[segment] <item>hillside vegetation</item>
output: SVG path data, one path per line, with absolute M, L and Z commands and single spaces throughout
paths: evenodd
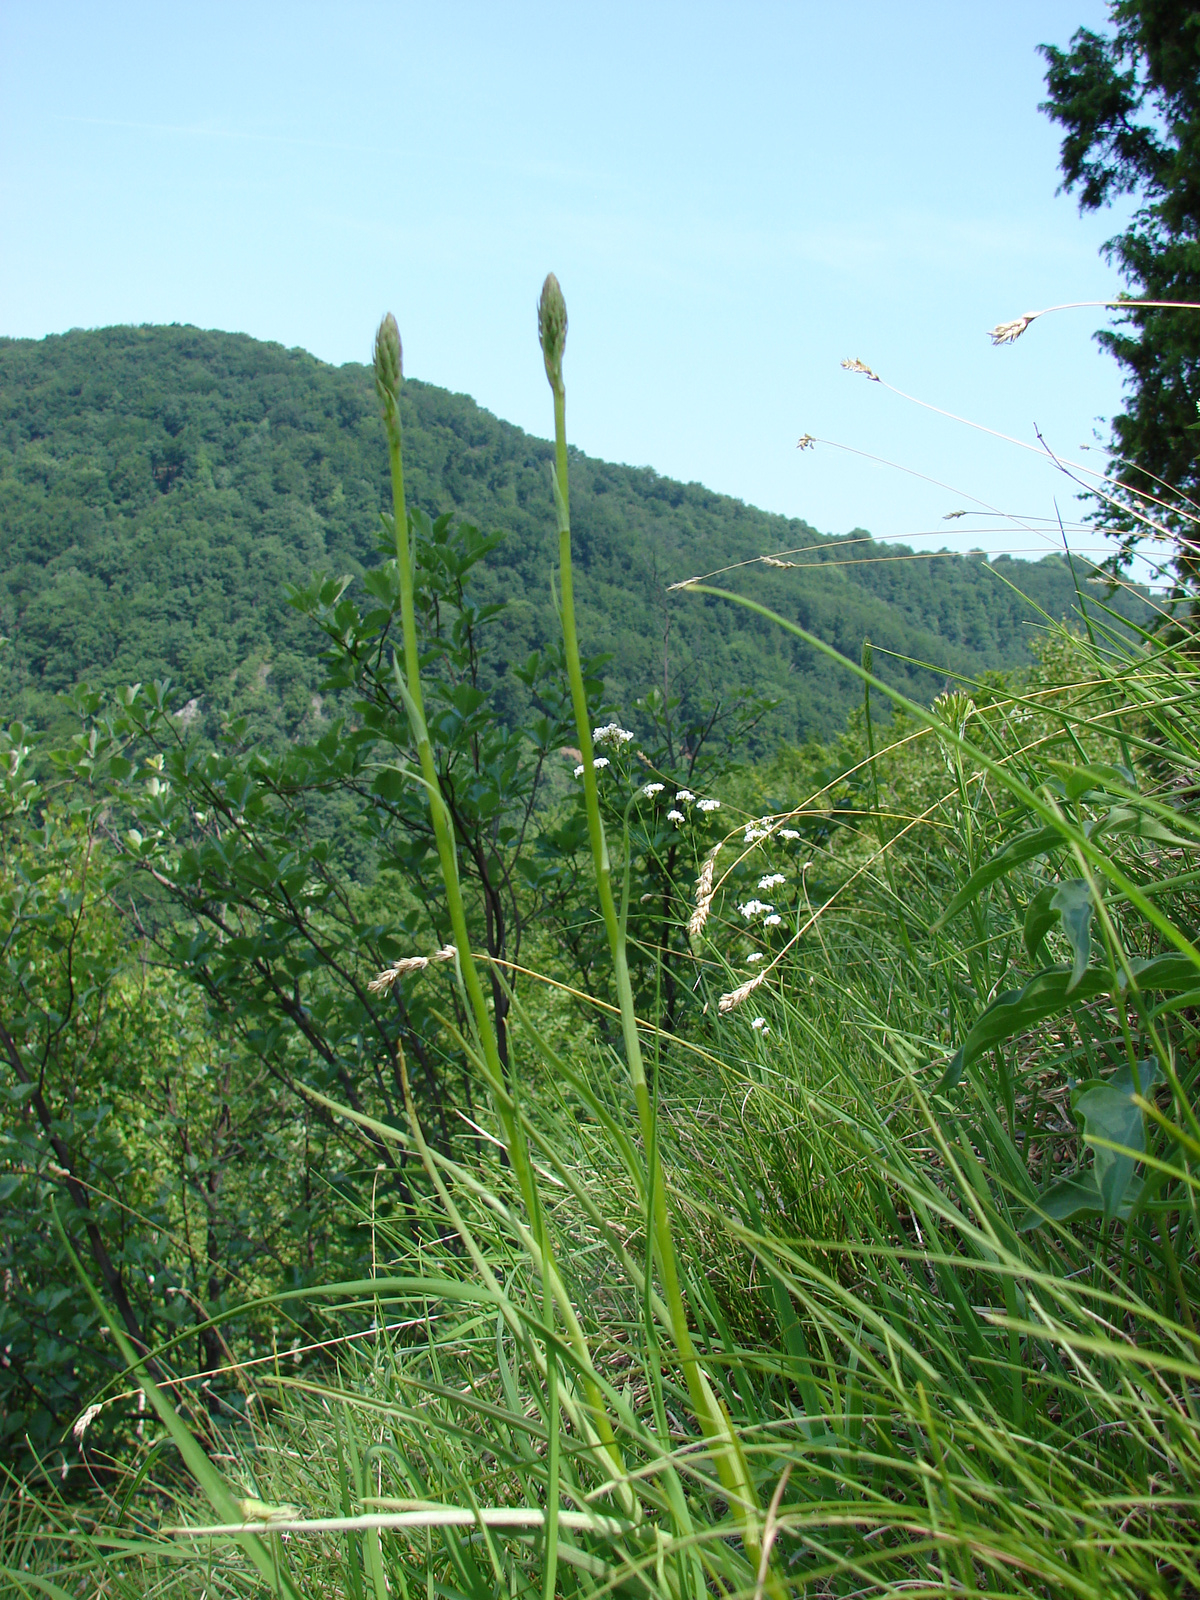
M 687 570 L 720 565 L 791 526 L 671 485 L 570 455 L 565 437 L 565 302 L 551 275 L 538 308 L 555 443 L 527 441 L 452 397 L 402 382 L 395 321 L 379 327 L 372 380 L 272 350 L 278 399 L 220 422 L 225 387 L 180 353 L 208 423 L 105 394 L 59 392 L 59 454 L 36 438 L 11 450 L 3 490 L 61 550 L 47 577 L 29 560 L 11 660 L 53 727 L 0 729 L 0 1597 L 490 1599 L 1025 1595 L 1041 1600 L 1172 1600 L 1200 1592 L 1200 860 L 1200 670 L 1186 622 L 1154 634 L 1097 605 L 1087 630 L 1042 621 L 1036 662 L 959 682 L 929 702 L 884 680 L 895 659 L 794 620 L 810 604 L 828 630 L 903 616 L 871 586 L 918 563 L 843 569 L 832 541 L 816 570 L 741 569 L 726 589 L 693 579 L 670 604 L 694 672 L 745 669 L 750 693 L 707 708 L 648 688 L 627 725 L 607 709 L 654 664 L 661 597 L 647 545 Z M 212 673 L 189 716 L 154 682 L 47 700 L 50 656 L 31 647 L 59 614 L 65 683 L 80 641 L 144 680 L 140 628 Z M 851 711 L 839 733 L 751 762 L 765 685 L 790 687 L 789 717 Z M 263 346 L 170 330 L 110 335 L 134 392 L 139 338 L 259 359 Z M 920 562 L 926 592 L 991 594 L 984 566 Z M 465 507 L 510 496 L 507 541 L 445 510 L 451 480 Z M 561 606 L 543 638 L 534 591 L 552 569 Z M 115 646 L 98 622 L 104 596 L 128 624 Z M 613 646 L 609 686 L 587 650 Z M 251 714 L 221 722 L 222 695 Z
M 0 635 L 0 706 L 42 726 L 56 716 L 54 696 L 84 679 L 104 688 L 165 678 L 212 730 L 228 711 L 249 713 L 259 730 L 294 739 L 319 733 L 325 711 L 315 629 L 286 604 L 285 588 L 320 572 L 358 577 L 374 562 L 388 470 L 366 366 L 330 367 L 305 353 L 231 334 L 174 326 L 77 331 L 40 341 L 0 340 Z M 584 652 L 611 656 L 606 674 L 613 702 L 627 706 L 664 678 L 664 648 L 669 686 L 694 702 L 748 687 L 781 703 L 757 732 L 758 749 L 839 729 L 853 698 L 845 677 L 809 647 L 720 602 L 667 594 L 668 583 L 776 552 L 802 550 L 795 571 L 747 568 L 741 585 L 854 660 L 869 635 L 884 679 L 925 700 L 941 689 L 946 674 L 1025 665 L 1038 617 L 1017 591 L 1055 619 L 1070 615 L 1076 603 L 1072 575 L 1061 556 L 1034 563 L 943 555 L 904 560 L 905 548 L 821 536 L 805 522 L 764 513 L 702 487 L 570 454 Z M 466 397 L 409 380 L 402 397 L 411 501 L 431 515 L 450 510 L 506 537 L 472 577 L 478 601 L 508 599 L 503 646 L 492 666 L 500 713 L 516 721 L 525 702 L 504 668 L 558 636 L 550 588 L 554 517 L 548 472 L 552 445 L 493 417 Z M 1117 608 L 1144 616 L 1136 596 L 1123 592 Z M 889 651 L 938 668 L 924 673 L 887 656 Z

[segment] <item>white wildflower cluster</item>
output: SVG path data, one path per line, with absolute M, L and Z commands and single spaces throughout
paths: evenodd
M 769 890 L 784 884 L 787 880 L 783 873 L 776 872 L 765 875 L 758 881 L 758 888 L 761 890 Z
M 776 913 L 772 913 L 764 916 L 763 923 L 765 927 L 776 927 L 782 925 L 782 918 L 780 914 Z
M 774 905 L 755 899 L 751 899 L 738 907 L 739 912 L 745 919 L 749 920 L 758 915 L 768 916 L 774 913 Z
M 607 757 L 594 757 L 592 764 L 594 769 L 599 770 L 606 768 L 611 764 Z M 582 776 L 585 766 L 581 763 L 575 766 L 573 770 L 573 776 L 577 779 Z
M 697 801 L 697 809 L 704 813 L 711 813 L 720 809 L 721 801 L 715 798 L 707 798 Z
M 684 814 L 677 809 L 673 808 L 667 814 L 669 820 L 677 824 L 681 824 L 686 820 Z
M 676 794 L 675 798 L 677 803 L 688 803 L 694 801 L 696 797 L 691 791 L 685 788 L 681 788 Z
M 781 838 L 788 841 L 794 841 L 800 838 L 799 831 L 792 829 L 783 829 L 779 831 Z
M 764 1035 L 769 1032 L 769 1025 L 764 1017 L 759 1016 L 752 1019 L 750 1024 L 751 1028 Z
M 634 733 L 623 729 L 617 723 L 611 723 L 602 727 L 595 728 L 592 733 L 593 743 L 597 745 L 610 744 L 615 750 L 620 751 L 627 744 L 633 741 Z
M 753 952 L 746 957 L 746 964 L 755 964 L 763 961 L 765 957 L 763 952 Z
M 744 841 L 747 846 L 769 837 L 774 824 L 774 817 L 766 816 L 746 824 L 744 835 Z
M 650 782 L 644 786 L 642 792 L 644 796 L 649 798 L 661 793 L 665 786 L 660 782 Z

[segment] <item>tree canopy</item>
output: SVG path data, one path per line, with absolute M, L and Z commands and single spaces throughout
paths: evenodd
M 189 326 L 82 330 L 40 341 L 0 340 L 0 629 L 0 705 L 45 728 L 64 715 L 55 697 L 84 678 L 102 689 L 170 678 L 179 706 L 213 732 L 225 716 L 245 714 L 268 741 L 317 738 L 332 711 L 316 656 L 317 631 L 285 601 L 286 585 L 349 575 L 360 600 L 363 574 L 373 564 L 388 471 L 369 370 L 354 363 L 335 369 L 300 351 Z M 699 486 L 572 453 L 571 477 L 585 651 L 610 657 L 605 672 L 614 702 L 627 706 L 664 680 L 694 708 L 747 686 L 780 702 L 754 733 L 758 751 L 839 729 L 855 697 L 841 672 L 732 606 L 670 594 L 669 583 L 738 563 L 737 583 L 855 659 L 869 634 L 883 673 L 924 700 L 941 689 L 946 671 L 976 672 L 1026 664 L 1036 630 L 1022 593 L 1056 619 L 1071 614 L 1077 595 L 1066 560 L 999 561 L 877 544 L 861 530 L 841 538 L 824 537 L 802 520 L 770 515 Z M 558 635 L 550 584 L 554 515 L 548 472 L 551 445 L 491 416 L 468 398 L 410 379 L 402 394 L 410 495 L 431 518 L 449 511 L 504 539 L 472 572 L 472 592 L 480 605 L 509 597 L 501 655 L 514 664 Z M 496 710 L 511 721 L 525 713 L 519 682 L 499 671 Z M 793 567 L 767 569 L 758 558 L 781 552 Z M 1118 598 L 1132 616 L 1146 612 L 1133 594 Z
M 1200 8 L 1165 0 L 1113 0 L 1109 35 L 1080 27 L 1067 50 L 1043 44 L 1049 97 L 1042 107 L 1064 130 L 1060 166 L 1067 191 L 1077 193 L 1081 211 L 1095 211 L 1128 194 L 1139 202 L 1130 224 L 1105 245 L 1107 257 L 1118 265 L 1134 297 L 1150 301 L 1200 303 Z M 1126 371 L 1125 410 L 1112 419 L 1114 459 L 1100 514 L 1122 531 L 1126 554 L 1151 517 L 1173 536 L 1175 574 L 1192 595 L 1200 578 L 1200 532 L 1194 502 L 1200 489 L 1197 449 L 1200 399 L 1200 311 L 1145 307 L 1126 311 L 1117 327 L 1096 335 Z

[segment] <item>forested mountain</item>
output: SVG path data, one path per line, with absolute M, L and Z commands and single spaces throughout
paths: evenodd
M 295 737 L 320 725 L 322 672 L 315 629 L 286 605 L 286 588 L 318 572 L 359 574 L 377 560 L 378 512 L 387 502 L 387 464 L 369 368 L 352 363 L 336 369 L 304 353 L 233 334 L 176 326 L 77 331 L 40 341 L 0 340 L 0 691 L 4 716 L 53 721 L 56 694 L 83 679 L 104 687 L 165 677 L 206 721 L 242 710 L 266 731 Z M 951 556 L 871 563 L 880 546 L 821 536 L 803 521 L 767 514 L 701 487 L 575 454 L 570 481 L 585 649 L 609 653 L 612 699 L 625 706 L 664 677 L 688 694 L 766 691 L 783 702 L 761 734 L 795 739 L 837 727 L 857 691 L 828 664 L 743 611 L 666 590 L 675 580 L 775 552 L 810 547 L 791 571 L 744 567 L 736 583 L 855 657 L 869 634 L 880 670 L 919 696 L 937 692 L 941 677 L 890 661 L 886 651 L 972 672 L 1026 662 L 1036 617 L 1010 584 L 1056 618 L 1070 614 L 1076 596 L 1067 563 L 1055 556 L 1036 563 Z M 409 496 L 432 514 L 450 510 L 507 536 L 477 581 L 481 599 L 508 599 L 505 646 L 514 662 L 556 634 L 550 576 L 554 521 L 548 471 L 551 445 L 493 417 L 467 397 L 409 380 L 403 397 Z

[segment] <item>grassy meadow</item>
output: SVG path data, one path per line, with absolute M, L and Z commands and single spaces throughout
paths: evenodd
M 174 1029 L 177 1065 L 146 1067 L 147 1083 L 185 1072 L 194 1007 L 202 1002 L 291 1110 L 276 1162 L 298 1172 L 298 1139 L 326 1141 L 300 1230 L 336 1210 L 346 1247 L 309 1246 L 309 1272 L 247 1252 L 219 1297 L 145 1339 L 116 1306 L 85 1221 L 107 1227 L 54 1113 L 37 1132 L 35 1044 L 48 1061 L 75 1024 L 59 1000 L 10 1044 L 12 1121 L 30 1129 L 3 1182 L 37 1166 L 52 1273 L 70 1274 L 104 1360 L 70 1427 L 29 1447 L 0 1504 L 4 1596 L 492 1597 L 994 1595 L 1171 1597 L 1200 1594 L 1200 659 L 1187 632 L 1131 628 L 1097 591 L 1071 626 L 1042 617 L 1035 666 L 958 682 L 929 706 L 899 693 L 868 643 L 856 665 L 763 600 L 691 583 L 695 606 L 739 605 L 852 680 L 858 706 L 842 736 L 755 767 L 700 759 L 701 728 L 671 728 L 669 703 L 648 698 L 637 733 L 612 719 L 576 631 L 564 364 L 566 305 L 548 278 L 538 324 L 554 412 L 555 599 L 562 632 L 530 757 L 487 724 L 463 575 L 477 558 L 405 499 L 400 336 L 385 318 L 374 352 L 392 495 L 375 621 L 321 587 L 293 601 L 325 630 L 327 670 L 358 707 L 353 738 L 274 767 L 197 750 L 150 692 L 79 703 L 86 730 L 55 766 L 21 730 L 7 736 L 6 838 L 59 782 L 60 880 L 12 992 L 51 983 L 89 890 L 69 884 L 81 837 L 147 886 L 140 935 L 174 985 L 155 1024 L 116 978 L 105 1015 L 126 1007 L 118 1053 L 140 1032 Z M 332 876 L 348 794 L 407 830 L 357 901 Z M 333 805 L 336 829 L 301 859 L 300 791 Z M 6 854 L 13 927 L 34 903 L 34 872 Z M 385 1056 L 360 1043 L 385 1001 L 398 1009 Z M 572 758 L 543 792 L 517 781 L 566 747 Z M 239 1205 L 260 1199 L 268 1164 L 255 1156 Z M 162 1237 L 193 1214 L 162 1201 Z M 129 915 L 113 877 L 105 917 Z

